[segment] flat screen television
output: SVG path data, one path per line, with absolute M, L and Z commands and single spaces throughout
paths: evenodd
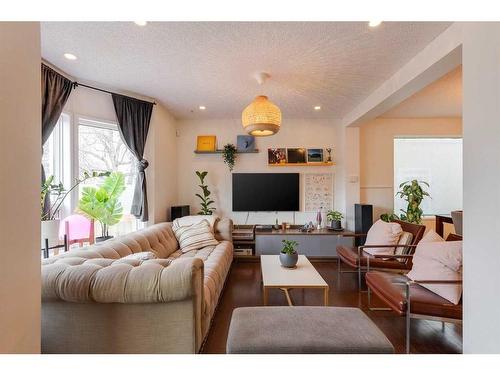
M 232 178 L 232 203 L 233 211 L 299 211 L 299 173 L 233 173 Z

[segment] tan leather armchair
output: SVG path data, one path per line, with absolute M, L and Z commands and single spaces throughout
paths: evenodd
M 342 273 L 354 271 L 342 271 L 342 263 L 343 263 L 354 269 L 358 274 L 358 288 L 361 289 L 361 279 L 362 273 L 366 272 L 369 261 L 371 269 L 376 269 L 398 271 L 408 271 L 412 268 L 411 257 L 406 258 L 402 257 L 396 258 L 385 255 L 386 256 L 376 257 L 364 252 L 365 247 L 374 248 L 399 248 L 404 247 L 409 249 L 408 254 L 413 254 L 418 243 L 422 238 L 425 231 L 425 226 L 406 222 L 405 221 L 395 220 L 395 222 L 400 224 L 404 232 L 408 232 L 412 234 L 412 240 L 410 244 L 392 245 L 383 244 L 366 246 L 353 247 L 349 247 L 341 245 L 337 247 L 338 263 L 338 272 L 339 280 Z M 366 237 L 366 234 L 361 235 Z
M 444 323 L 447 322 L 457 324 L 462 322 L 462 299 L 456 306 L 443 298 L 421 285 L 426 284 L 461 284 L 462 280 L 411 280 L 404 275 L 399 275 L 388 272 L 372 271 L 368 270 L 365 277 L 368 288 L 368 307 L 372 310 L 386 310 L 395 312 L 399 316 L 406 316 L 406 352 L 410 353 L 410 325 L 411 319 L 419 319 L 441 321 L 444 329 Z M 377 296 L 383 303 L 387 307 L 379 308 L 375 308 L 371 306 L 371 293 Z M 451 241 L 461 240 L 461 236 L 451 235 L 446 240 Z M 412 255 L 398 255 L 390 258 L 405 258 L 411 261 Z M 375 258 L 382 257 L 377 255 Z

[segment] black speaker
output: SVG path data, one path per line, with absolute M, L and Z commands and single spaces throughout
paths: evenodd
M 366 234 L 371 227 L 373 223 L 373 206 L 368 204 L 355 204 L 355 233 L 358 234 L 362 233 Z M 362 236 L 363 237 L 356 237 L 356 246 L 360 246 L 365 243 L 366 237 Z
M 181 206 L 172 206 L 171 209 L 171 218 L 170 220 L 172 221 L 178 218 L 191 215 L 190 214 L 190 206 L 188 205 L 185 205 Z

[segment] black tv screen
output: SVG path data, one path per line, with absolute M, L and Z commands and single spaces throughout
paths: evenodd
M 233 173 L 232 178 L 232 201 L 233 211 L 299 211 L 299 173 Z

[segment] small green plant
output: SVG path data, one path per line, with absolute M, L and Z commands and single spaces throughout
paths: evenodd
M 327 220 L 332 221 L 341 221 L 343 218 L 344 217 L 342 213 L 338 211 L 331 210 L 327 212 Z
M 401 219 L 402 220 L 412 223 L 421 224 L 422 222 L 423 211 L 420 207 L 421 203 L 426 196 L 431 197 L 426 191 L 425 192 L 420 184 L 430 187 L 428 183 L 423 181 L 413 180 L 401 183 L 399 186 L 400 191 L 397 192 L 396 195 L 403 199 L 408 203 L 406 210 L 402 210 Z
M 57 216 L 62 204 L 68 195 L 77 187 L 82 183 L 90 179 L 109 176 L 110 172 L 103 172 L 91 171 L 93 172 L 83 171 L 83 176 L 77 179 L 70 189 L 66 190 L 61 182 L 57 183 L 54 183 L 54 175 L 49 176 L 41 186 L 40 205 L 41 203 L 41 220 L 44 221 L 54 220 Z M 52 202 L 49 207 L 45 207 L 45 201 L 47 196 L 53 196 Z
M 380 219 L 386 222 L 391 222 L 395 220 L 399 220 L 400 219 L 396 214 L 392 213 L 385 213 L 381 215 L 380 214 Z
M 296 246 L 298 246 L 298 244 L 297 242 L 292 240 L 288 240 L 284 239 L 283 241 L 282 239 L 283 247 L 280 253 L 291 255 L 296 253 Z
M 122 172 L 113 172 L 104 180 L 100 187 L 84 187 L 82 193 L 78 206 L 76 211 L 82 214 L 88 218 L 99 222 L 101 226 L 102 237 L 109 237 L 109 226 L 119 223 L 123 215 L 123 208 L 119 200 L 121 195 L 125 189 L 124 176 Z
M 198 193 L 194 194 L 201 200 L 201 210 L 197 213 L 200 215 L 212 215 L 216 208 L 211 206 L 214 202 L 210 197 L 211 193 L 208 188 L 204 181 L 204 180 L 208 173 L 207 171 L 199 172 L 201 171 L 196 171 L 196 174 L 200 180 L 200 185 L 198 185 L 202 190 L 203 196 Z
M 223 148 L 222 153 L 223 159 L 225 164 L 228 165 L 230 171 L 232 171 L 234 167 L 236 158 L 236 152 L 237 150 L 234 144 L 227 143 Z

